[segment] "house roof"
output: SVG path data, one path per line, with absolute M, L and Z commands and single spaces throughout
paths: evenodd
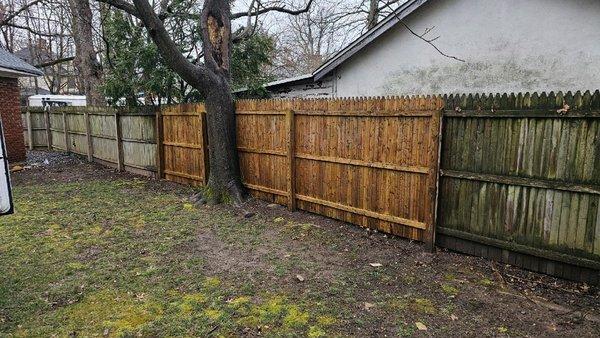
M 312 73 L 316 82 L 324 77 L 331 71 L 365 47 L 377 38 L 393 27 L 429 0 L 408 0 L 389 15 L 372 28 L 359 37 L 353 42 L 326 61 Z
M 288 85 L 309 80 L 318 81 L 322 79 L 342 63 L 364 48 L 377 38 L 386 32 L 425 3 L 432 0 L 408 0 L 389 15 L 346 47 L 335 54 L 316 69 L 313 73 L 271 82 L 265 85 L 266 88 L 283 84 Z M 243 89 L 238 91 L 244 91 Z
M 41 71 L 12 54 L 0 46 L 0 72 L 6 74 L 13 76 L 40 76 L 44 74 Z

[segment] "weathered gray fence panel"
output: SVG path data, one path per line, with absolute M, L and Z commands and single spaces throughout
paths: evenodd
M 50 131 L 53 149 L 68 151 L 86 156 L 91 155 L 91 159 L 97 160 L 106 165 L 117 166 L 119 156 L 117 145 L 122 142 L 124 169 L 147 175 L 153 175 L 156 171 L 156 142 L 155 117 L 153 111 L 147 111 L 140 113 L 120 113 L 119 116 L 122 133 L 121 138 L 117 141 L 115 109 L 107 107 L 61 107 L 59 108 L 51 108 L 49 113 Z M 48 148 L 48 143 L 46 119 L 44 110 L 36 108 L 26 108 L 22 111 L 25 140 L 29 140 L 27 109 L 29 109 L 32 129 L 32 136 L 34 148 Z M 64 127 L 66 121 L 67 134 L 65 138 Z M 86 122 L 86 114 L 89 120 Z

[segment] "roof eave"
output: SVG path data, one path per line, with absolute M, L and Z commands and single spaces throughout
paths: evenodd
M 374 40 L 386 32 L 411 13 L 429 0 L 413 0 L 407 2 L 393 12 L 396 14 L 390 14 L 376 26 L 358 38 L 348 46 L 336 54 L 322 65 L 313 73 L 315 82 L 328 75 L 333 70 Z
M 0 67 L 0 76 L 5 77 L 15 78 L 24 77 L 36 77 L 45 75 L 40 71 L 35 72 L 37 73 L 26 71 L 9 68 L 4 67 Z

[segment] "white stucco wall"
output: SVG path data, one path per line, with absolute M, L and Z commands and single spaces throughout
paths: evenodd
M 416 32 L 422 32 L 428 27 L 437 27 L 429 35 L 433 37 L 441 35 L 435 44 L 446 53 L 467 60 L 463 63 L 446 58 L 398 24 L 338 67 L 335 88 L 337 97 L 388 95 L 452 93 L 475 93 L 593 89 L 600 88 L 600 0 L 431 0 L 406 18 L 405 22 Z

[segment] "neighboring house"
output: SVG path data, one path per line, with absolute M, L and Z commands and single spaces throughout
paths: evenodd
M 44 78 L 29 78 L 20 80 L 21 88 L 21 102 L 26 104 L 28 96 L 40 94 L 60 94 L 65 95 L 74 94 L 78 94 L 79 90 L 72 61 L 67 61 L 55 65 L 44 67 Z M 14 54 L 26 62 L 32 65 L 40 65 L 52 62 L 61 58 L 61 56 L 54 54 L 45 39 L 39 39 L 36 44 L 17 50 Z
M 338 97 L 462 93 L 484 93 L 592 89 L 600 88 L 600 0 L 410 0 L 377 25 L 324 63 L 312 74 L 266 84 L 273 97 Z M 402 22 L 419 35 L 432 28 L 424 37 L 430 39 L 440 36 L 433 43 L 444 53 L 466 61 L 462 62 L 443 56 L 430 45 L 409 31 Z
M 9 162 L 18 162 L 24 160 L 26 155 L 23 133 L 23 129 L 20 110 L 20 94 L 18 78 L 28 77 L 43 76 L 42 72 L 0 47 L 0 117 L 2 121 Z

